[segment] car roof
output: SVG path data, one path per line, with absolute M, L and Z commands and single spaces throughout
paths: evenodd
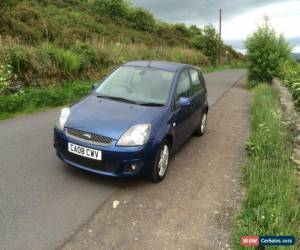
M 188 66 L 190 67 L 194 67 L 194 66 L 187 64 L 178 63 L 165 61 L 147 60 L 138 60 L 136 61 L 131 61 L 123 64 L 123 65 L 128 66 L 147 67 L 151 68 L 164 70 L 176 72 L 177 71 L 184 67 Z

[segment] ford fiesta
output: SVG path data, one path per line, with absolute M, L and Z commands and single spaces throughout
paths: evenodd
M 193 134 L 200 136 L 205 133 L 208 109 L 207 92 L 204 79 L 200 70 L 196 67 L 190 65 L 167 62 L 153 61 L 133 61 L 121 65 L 99 83 L 93 86 L 93 92 L 82 100 L 68 108 L 63 108 L 54 130 L 54 144 L 57 156 L 65 162 L 75 167 L 99 174 L 119 177 L 132 176 L 147 176 L 156 182 L 161 181 L 166 175 L 171 153 L 177 150 L 180 145 Z

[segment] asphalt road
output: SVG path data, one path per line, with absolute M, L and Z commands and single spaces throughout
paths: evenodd
M 121 180 L 93 175 L 70 167 L 64 164 L 56 158 L 52 143 L 52 130 L 59 113 L 59 109 L 54 109 L 47 112 L 33 114 L 4 121 L 0 121 L 0 237 L 0 249 L 53 249 L 59 247 L 83 225 L 87 222 L 96 209 L 104 202 L 119 188 L 124 187 L 129 180 Z M 239 78 L 246 74 L 246 70 L 228 70 L 220 72 L 205 74 L 208 90 L 209 104 L 213 105 Z

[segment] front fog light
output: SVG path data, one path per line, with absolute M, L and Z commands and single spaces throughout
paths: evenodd
M 136 173 L 140 171 L 143 166 L 143 162 L 137 162 L 135 163 L 131 163 L 125 164 L 124 168 L 123 169 L 123 173 L 127 173 L 128 174 L 132 173 Z

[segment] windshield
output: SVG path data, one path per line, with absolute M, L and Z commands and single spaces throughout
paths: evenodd
M 120 100 L 124 99 L 132 101 L 140 104 L 147 103 L 159 104 L 164 105 L 167 103 L 170 90 L 172 83 L 173 78 L 175 73 L 163 70 L 149 68 L 126 66 L 121 66 L 103 81 L 101 85 L 96 89 L 96 94 L 101 96 L 116 97 Z

